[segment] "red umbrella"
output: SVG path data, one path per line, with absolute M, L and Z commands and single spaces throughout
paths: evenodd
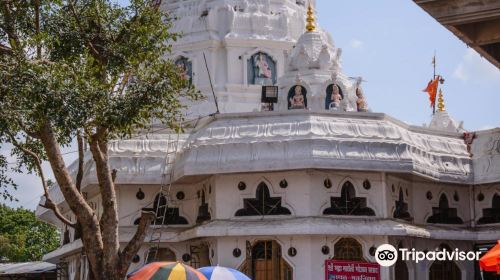
M 495 272 L 500 275 L 500 241 L 499 239 L 499 243 L 487 252 L 479 261 L 479 263 L 481 270 L 491 272 Z

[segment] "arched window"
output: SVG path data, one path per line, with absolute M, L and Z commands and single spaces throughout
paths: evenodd
M 252 245 L 251 243 L 247 241 L 246 250 L 247 252 L 246 259 L 242 265 L 238 269 L 255 280 L 273 280 L 277 279 L 286 280 L 293 280 L 293 269 L 282 256 L 282 249 L 278 242 L 271 240 L 267 240 L 263 241 L 259 241 Z
M 62 244 L 64 245 L 69 243 L 71 242 L 70 239 L 70 232 L 68 228 L 67 229 L 67 225 L 63 235 L 63 240 Z
M 325 209 L 323 212 L 324 215 L 342 215 L 365 216 L 375 216 L 375 212 L 371 208 L 367 207 L 367 202 L 366 198 L 356 197 L 355 190 L 353 185 L 350 181 L 346 181 L 342 187 L 340 197 L 331 197 L 330 200 L 331 207 Z
M 160 248 L 152 247 L 147 254 L 147 256 L 146 263 L 157 262 L 155 261 L 162 262 L 173 262 L 177 261 L 176 256 L 176 255 L 173 251 L 168 248 Z
M 398 200 L 395 203 L 395 208 L 394 212 L 393 217 L 397 219 L 408 220 L 408 221 L 413 219 L 408 211 L 408 204 L 404 202 L 404 196 L 402 188 L 400 188 Z
M 192 68 L 192 63 L 188 58 L 180 56 L 175 62 L 175 63 L 179 69 L 180 72 L 182 77 L 187 80 L 189 80 L 190 85 L 192 82 L 193 73 Z
M 254 216 L 277 215 L 291 215 L 290 210 L 286 208 L 281 205 L 281 197 L 271 197 L 268 186 L 262 181 L 258 186 L 256 192 L 256 198 L 244 199 L 244 207 L 236 212 L 235 216 Z
M 338 260 L 363 261 L 364 262 L 362 246 L 358 241 L 352 238 L 343 238 L 334 244 L 334 260 Z
M 205 221 L 211 220 L 211 215 L 209 211 L 209 207 L 207 202 L 206 201 L 205 192 L 206 191 L 202 190 L 198 192 L 199 198 L 200 196 L 201 203 L 198 210 L 198 215 L 196 221 L 197 224 L 199 224 Z
M 332 84 L 327 87 L 326 91 L 325 102 L 325 109 L 328 110 L 340 110 L 340 104 L 341 100 L 343 100 L 344 96 L 340 87 L 336 84 Z
M 440 280 L 444 279 L 449 280 L 461 280 L 461 273 L 460 269 L 456 263 L 452 261 L 446 260 L 444 261 L 434 261 L 430 268 L 429 273 L 429 280 Z M 452 251 L 450 247 L 445 244 L 440 245 L 440 250 Z
M 433 207 L 432 209 L 433 215 L 428 218 L 427 221 L 428 223 L 449 224 L 463 224 L 463 220 L 457 216 L 457 208 L 450 208 L 448 200 L 445 194 L 441 194 L 439 202 L 439 207 Z
M 307 107 L 307 92 L 306 88 L 300 85 L 296 85 L 292 87 L 291 87 L 288 93 L 288 109 L 306 109 Z
M 276 64 L 274 60 L 267 54 L 263 52 L 258 52 L 249 58 L 247 62 L 248 68 L 247 72 L 248 74 L 248 84 L 265 85 L 272 85 L 276 84 L 277 79 Z
M 492 207 L 483 209 L 483 217 L 482 217 L 478 220 L 478 224 L 485 224 L 500 223 L 500 195 L 496 194 L 495 194 L 492 199 Z
M 157 213 L 157 217 L 156 221 L 153 221 L 153 224 L 160 225 L 187 225 L 188 223 L 187 219 L 181 216 L 180 215 L 179 208 L 169 207 L 167 203 L 167 199 L 165 195 L 161 193 L 162 194 L 157 194 L 154 200 L 153 209 L 154 212 Z

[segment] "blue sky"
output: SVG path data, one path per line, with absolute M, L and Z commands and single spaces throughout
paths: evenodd
M 383 112 L 403 121 L 418 125 L 429 123 L 431 116 L 427 95 L 421 91 L 432 76 L 432 56 L 436 51 L 438 63 L 438 73 L 444 76 L 446 81 L 443 87 L 447 110 L 457 121 L 464 121 L 464 128 L 471 130 L 485 129 L 500 126 L 500 71 L 467 46 L 410 0 L 317 0 L 317 18 L 322 28 L 331 33 L 336 46 L 343 49 L 342 61 L 344 73 L 350 76 L 362 76 L 366 81 L 364 88 L 370 107 L 375 112 Z M 14 192 L 20 202 L 6 204 L 35 209 L 42 190 L 37 177 L 25 175 L 15 175 L 14 177 L 20 186 L 19 190 Z M 1 153 L 9 154 L 8 147 L 2 147 Z M 75 155 L 68 155 L 66 159 L 69 164 Z
M 458 121 L 464 121 L 464 127 L 469 130 L 476 130 L 500 126 L 500 71 L 480 56 L 441 25 L 412 1 L 390 0 L 317 0 L 317 16 L 320 26 L 331 34 L 336 46 L 343 49 L 342 58 L 343 72 L 350 76 L 362 76 L 367 81 L 363 86 L 370 106 L 373 111 L 386 113 L 396 118 L 409 123 L 419 125 L 430 122 L 431 112 L 426 94 L 422 92 L 432 75 L 432 56 L 437 53 L 437 70 L 446 80 L 442 87 L 447 111 Z

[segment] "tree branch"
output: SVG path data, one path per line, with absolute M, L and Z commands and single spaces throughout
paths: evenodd
M 2 44 L 0 44 L 0 54 L 5 55 L 13 55 L 14 52 L 13 51 L 11 48 Z
M 34 152 L 22 146 L 15 138 L 11 133 L 7 132 L 7 134 L 11 142 L 15 147 L 19 149 L 28 156 L 32 157 L 40 177 L 44 191 L 45 203 L 39 205 L 42 207 L 53 210 L 54 213 L 59 220 L 65 224 L 69 226 L 74 228 L 75 224 L 70 221 L 62 214 L 57 206 L 49 196 L 49 188 L 46 181 L 44 172 L 41 166 L 41 161 L 39 156 Z
M 132 259 L 137 253 L 141 246 L 144 240 L 149 226 L 155 217 L 155 213 L 148 211 L 143 211 L 141 215 L 139 224 L 137 228 L 136 232 L 133 237 L 128 243 L 121 253 L 120 264 L 120 269 L 123 274 L 126 274 L 129 265 Z
M 81 192 L 81 185 L 83 177 L 83 175 L 84 169 L 83 171 L 84 163 L 84 147 L 83 138 L 81 134 L 80 130 L 78 130 L 76 135 L 78 147 L 78 169 L 77 173 L 75 186 L 78 191 Z
M 80 20 L 81 17 L 78 16 L 73 3 L 71 0 L 67 2 L 70 7 L 73 17 L 75 20 L 82 35 L 83 36 L 87 33 L 82 26 Z M 94 54 L 95 56 L 99 57 L 100 55 L 96 48 L 94 46 L 91 41 L 86 38 L 85 39 L 89 47 Z
M 20 41 L 15 28 L 16 24 L 15 21 L 12 16 L 12 10 L 11 6 L 12 2 L 7 0 L 3 0 L 1 1 L 0 1 L 3 12 L 5 27 L 4 29 L 7 34 L 12 49 L 18 51 L 22 51 L 22 49 Z
M 106 249 L 103 253 L 106 265 L 112 266 L 115 265 L 119 265 L 119 261 L 115 256 L 119 253 L 118 224 L 119 221 L 118 214 L 116 192 L 111 169 L 108 160 L 107 143 L 106 139 L 107 135 L 107 129 L 101 126 L 98 126 L 94 134 L 90 138 L 90 150 L 93 156 L 96 167 L 96 173 L 99 185 L 103 209 L 100 221 L 100 227 L 103 238 L 103 244 Z

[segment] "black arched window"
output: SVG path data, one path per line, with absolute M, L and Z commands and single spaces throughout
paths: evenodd
M 277 215 L 291 215 L 290 210 L 286 208 L 281 205 L 281 197 L 271 197 L 268 186 L 262 181 L 258 186 L 256 192 L 256 198 L 244 199 L 244 207 L 236 212 L 235 216 L 254 216 Z
M 432 209 L 433 215 L 428 218 L 427 221 L 428 223 L 447 224 L 463 224 L 463 220 L 457 215 L 457 208 L 450 208 L 447 196 L 445 194 L 441 194 L 439 202 L 439 207 L 433 207 Z
M 500 223 L 500 195 L 496 194 L 495 194 L 492 199 L 492 207 L 483 209 L 483 216 L 478 220 L 478 224 L 485 224 Z
M 211 220 L 211 215 L 209 211 L 209 206 L 207 202 L 206 201 L 205 192 L 206 191 L 202 190 L 198 192 L 198 193 L 200 197 L 201 203 L 198 210 L 198 215 L 196 221 L 197 224 L 201 223 L 205 221 Z
M 331 197 L 330 200 L 331 206 L 323 211 L 323 215 L 342 215 L 365 216 L 375 216 L 375 212 L 371 208 L 367 207 L 367 202 L 366 198 L 356 197 L 355 190 L 353 185 L 350 181 L 346 181 L 343 185 L 341 191 L 341 197 Z
M 399 219 L 410 221 L 412 218 L 408 210 L 408 204 L 404 202 L 404 196 L 402 188 L 400 188 L 398 200 L 395 203 L 395 208 L 393 216 L 394 218 Z
M 156 221 L 153 221 L 153 224 L 160 225 L 187 225 L 188 223 L 187 219 L 179 215 L 180 213 L 179 208 L 173 207 L 169 207 L 167 203 L 167 197 L 163 194 L 157 194 L 154 200 L 153 210 L 157 215 Z

